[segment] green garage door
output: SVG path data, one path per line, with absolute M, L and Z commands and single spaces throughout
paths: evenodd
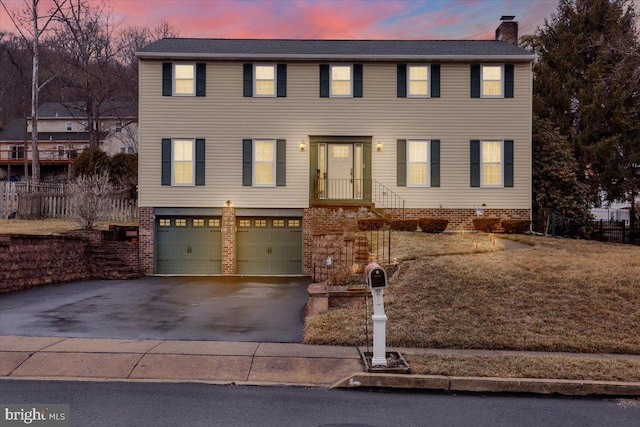
M 257 217 L 253 218 L 237 218 L 237 227 L 236 251 L 237 259 L 237 274 L 296 275 L 302 274 L 302 256 L 303 252 L 302 223 L 302 218 L 288 218 Z
M 221 240 L 221 219 L 217 217 L 156 217 L 156 274 L 221 274 L 222 247 Z

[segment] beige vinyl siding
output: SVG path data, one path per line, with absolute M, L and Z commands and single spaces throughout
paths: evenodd
M 242 96 L 242 62 L 208 62 L 206 97 L 161 97 L 161 61 L 142 60 L 140 66 L 140 206 L 169 207 L 202 207 L 221 206 L 230 199 L 235 207 L 303 208 L 308 206 L 309 152 L 309 135 L 351 136 L 373 136 L 372 177 L 405 198 L 409 208 L 430 207 L 467 208 L 484 203 L 491 208 L 529 208 L 531 204 L 531 72 L 529 63 L 515 64 L 515 97 L 511 99 L 472 99 L 469 94 L 470 68 L 469 63 L 443 63 L 441 67 L 441 98 L 396 98 L 396 63 L 365 63 L 363 68 L 364 94 L 363 98 L 319 98 L 319 63 L 289 63 L 287 71 L 287 98 L 246 98 Z M 173 188 L 160 185 L 161 139 L 171 137 L 206 138 L 206 186 Z M 255 188 L 242 186 L 242 138 L 279 138 L 287 140 L 287 187 Z M 396 139 L 441 139 L 441 188 L 396 188 Z M 514 139 L 514 188 L 470 188 L 469 143 L 470 139 Z M 299 146 L 304 138 L 308 149 L 301 153 Z M 382 151 L 375 151 L 375 144 L 382 141 Z

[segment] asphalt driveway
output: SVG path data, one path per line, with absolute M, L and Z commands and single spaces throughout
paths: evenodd
M 303 309 L 307 299 L 308 278 L 272 277 L 145 277 L 126 281 L 86 281 L 61 284 L 0 295 L 0 335 L 55 336 L 94 338 L 148 339 L 239 341 L 266 342 L 301 342 L 303 337 Z

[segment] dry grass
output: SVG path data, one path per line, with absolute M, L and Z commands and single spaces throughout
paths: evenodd
M 508 355 L 496 356 L 448 355 L 433 354 L 413 355 L 404 354 L 414 373 L 426 375 L 521 378 L 561 379 L 572 380 L 611 381 L 640 381 L 640 362 L 629 359 L 599 359 L 557 356 L 532 356 L 524 355 L 512 356 Z
M 534 245 L 531 249 L 462 255 L 419 256 L 417 260 L 403 262 L 385 293 L 385 307 L 388 318 L 387 329 L 387 345 L 397 347 L 525 350 L 640 354 L 640 250 L 637 246 L 528 236 L 516 238 Z M 305 343 L 359 345 L 364 343 L 364 302 L 354 301 L 344 306 L 335 308 L 321 315 L 308 317 L 306 324 Z M 445 241 L 453 235 L 422 236 Z
M 4 220 L 0 219 L 0 234 L 17 234 L 40 235 L 58 234 L 78 229 L 78 226 L 69 220 L 63 219 L 22 220 L 10 219 L 12 220 Z M 137 223 L 127 222 L 110 222 L 104 221 L 96 224 L 96 229 L 107 230 L 109 224 L 126 225 L 138 225 Z

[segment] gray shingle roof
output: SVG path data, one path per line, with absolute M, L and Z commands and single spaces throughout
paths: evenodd
M 53 102 L 49 102 L 41 105 L 38 109 L 38 114 L 40 118 L 65 118 L 86 119 L 86 114 L 84 111 L 84 103 L 80 102 L 59 103 Z M 134 117 L 137 115 L 135 103 L 123 101 L 106 101 L 101 106 L 101 118 L 111 118 Z
M 319 60 L 356 58 L 360 60 L 387 60 L 452 59 L 498 59 L 531 60 L 535 57 L 528 51 L 503 41 L 493 40 L 297 40 L 275 39 L 208 39 L 164 38 L 142 48 L 136 54 L 141 58 L 222 58 L 281 59 Z

